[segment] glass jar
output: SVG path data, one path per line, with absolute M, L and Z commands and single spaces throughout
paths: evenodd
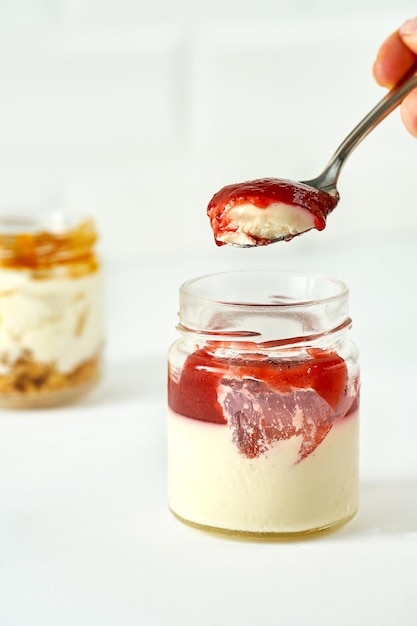
M 93 386 L 99 378 L 101 354 L 104 335 L 102 289 L 102 276 L 95 250 L 97 236 L 94 221 L 62 213 L 54 213 L 46 215 L 0 215 L 0 405 L 4 407 L 38 407 L 64 404 L 73 400 Z
M 209 275 L 186 282 L 180 289 L 179 338 L 170 348 L 168 374 L 168 497 L 170 510 L 181 520 L 196 526 L 235 534 L 265 536 L 290 536 L 320 531 L 345 523 L 353 517 L 358 508 L 358 432 L 359 370 L 357 349 L 348 336 L 351 323 L 348 313 L 348 288 L 338 280 L 321 276 L 270 270 L 231 272 Z

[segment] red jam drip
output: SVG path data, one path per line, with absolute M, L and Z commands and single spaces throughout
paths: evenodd
M 224 241 L 219 241 L 218 235 L 226 231 L 231 231 L 229 210 L 235 206 L 250 203 L 260 209 L 264 209 L 274 203 L 281 203 L 306 209 L 314 215 L 315 228 L 320 231 L 325 228 L 327 215 L 334 209 L 338 202 L 339 198 L 303 183 L 283 179 L 269 178 L 263 178 L 225 186 L 214 195 L 209 203 L 207 210 L 217 245 L 224 245 Z M 258 240 L 257 245 L 266 245 L 273 240 Z
M 199 349 L 187 357 L 178 381 L 174 372 L 170 372 L 168 382 L 168 403 L 172 410 L 186 417 L 218 424 L 229 424 L 233 432 L 233 439 L 240 452 L 249 458 L 253 458 L 265 452 L 272 443 L 302 434 L 300 459 L 304 458 L 314 450 L 329 432 L 335 420 L 344 417 L 352 409 L 355 399 L 347 396 L 347 368 L 343 359 L 335 353 L 318 349 L 310 349 L 305 359 L 275 360 L 258 354 L 230 359 L 222 359 L 205 349 Z

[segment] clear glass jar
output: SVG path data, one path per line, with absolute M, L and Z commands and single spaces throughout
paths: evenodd
M 97 235 L 93 220 L 57 212 L 45 215 L 0 215 L 0 405 L 4 407 L 37 407 L 58 405 L 70 402 L 92 387 L 99 378 L 101 355 L 104 337 L 102 274 L 95 250 Z
M 359 370 L 357 349 L 348 336 L 351 323 L 348 313 L 348 288 L 338 280 L 321 276 L 270 270 L 231 272 L 209 275 L 186 282 L 180 289 L 179 339 L 170 347 L 168 381 L 168 496 L 170 510 L 183 521 L 201 527 L 235 534 L 280 537 L 321 531 L 347 522 L 355 515 L 358 505 L 358 434 Z

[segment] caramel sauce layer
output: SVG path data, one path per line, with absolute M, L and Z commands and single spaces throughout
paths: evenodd
M 65 267 L 67 273 L 74 276 L 91 273 L 98 269 L 98 262 L 93 247 L 97 240 L 97 234 L 92 221 L 86 220 L 76 226 L 61 233 L 55 233 L 44 230 L 36 232 L 21 232 L 10 234 L 0 233 L 0 267 L 20 270 L 27 269 L 38 272 L 37 278 L 42 278 L 42 271 L 58 270 Z

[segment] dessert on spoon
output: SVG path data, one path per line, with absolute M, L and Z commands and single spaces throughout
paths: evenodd
M 340 172 L 346 160 L 361 141 L 390 113 L 397 107 L 411 90 L 417 87 L 417 62 L 409 70 L 406 74 L 362 120 L 352 131 L 340 145 L 321 174 L 313 179 L 301 182 L 275 178 L 263 178 L 225 186 L 214 195 L 208 205 L 207 212 L 217 245 L 230 244 L 241 247 L 251 247 L 265 245 L 284 240 L 289 241 L 294 237 L 312 229 L 323 230 L 329 213 L 337 206 L 339 199 L 337 183 Z

